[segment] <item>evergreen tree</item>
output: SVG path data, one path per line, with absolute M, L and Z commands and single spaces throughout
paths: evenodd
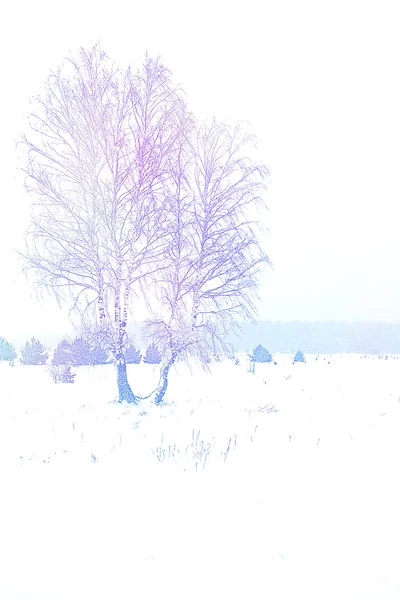
M 140 353 L 140 350 L 136 349 L 134 345 L 130 344 L 131 345 L 128 345 L 125 351 L 125 359 L 127 364 L 138 364 L 141 362 L 142 356 Z
M 91 348 L 89 343 L 85 339 L 81 337 L 76 337 L 73 341 L 71 345 L 71 364 L 74 366 L 86 366 L 91 364 Z
M 24 365 L 43 365 L 47 362 L 49 355 L 45 351 L 43 344 L 38 340 L 32 337 L 31 340 L 26 342 L 25 346 L 21 350 L 21 363 Z
M 0 361 L 9 361 L 11 365 L 17 357 L 17 355 L 14 346 L 4 338 L 0 336 Z
M 109 363 L 108 354 L 107 350 L 103 348 L 97 347 L 91 349 L 90 356 L 90 364 L 95 365 L 102 365 L 107 364 Z
M 82 366 L 106 364 L 108 363 L 108 353 L 104 348 L 93 346 L 86 340 L 82 337 L 78 337 L 71 341 L 64 339 L 59 343 L 54 354 L 53 360 L 53 364 L 62 365 Z
M 77 366 L 108 364 L 108 353 L 105 348 L 100 346 L 93 341 L 91 342 L 84 337 L 76 337 L 71 344 L 71 349 L 72 365 Z
M 66 339 L 62 339 L 64 340 L 60 341 L 54 353 L 52 361 L 53 365 L 68 365 L 72 364 L 71 347 L 71 342 Z
M 254 362 L 263 363 L 272 362 L 272 356 L 268 351 L 268 350 L 261 345 L 258 345 L 254 350 L 252 355 L 250 356 L 250 360 Z
M 293 360 L 293 363 L 298 362 L 305 362 L 305 360 L 304 353 L 301 351 L 297 351 Z
M 162 359 L 161 360 L 161 355 L 158 349 L 154 343 L 153 343 L 147 348 L 146 353 L 144 359 L 144 363 L 149 364 L 160 364 Z

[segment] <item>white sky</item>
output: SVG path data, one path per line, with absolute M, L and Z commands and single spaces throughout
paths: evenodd
M 398 279 L 399 231 L 400 99 L 399 62 L 400 46 L 398 6 L 396 2 L 314 1 L 203 1 L 196 4 L 177 0 L 145 2 L 88 2 L 72 0 L 63 4 L 40 0 L 10 3 L 3 10 L 3 28 L 0 44 L 2 91 L 0 98 L 0 168 L 2 188 L 0 211 L 0 335 L 35 335 L 68 329 L 68 320 L 51 301 L 40 307 L 22 276 L 16 276 L 17 264 L 9 247 L 20 247 L 26 220 L 27 203 L 20 179 L 15 178 L 16 160 L 14 140 L 25 127 L 20 114 L 46 78 L 50 68 L 56 68 L 68 52 L 93 45 L 97 40 L 116 63 L 138 65 L 146 52 L 160 55 L 187 93 L 189 106 L 198 116 L 248 120 L 262 143 L 259 153 L 271 169 L 267 247 L 275 268 L 264 285 L 260 317 L 275 320 L 377 320 L 400 321 L 400 285 Z

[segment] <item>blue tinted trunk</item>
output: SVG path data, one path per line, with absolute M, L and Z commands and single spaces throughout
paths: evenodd
M 131 403 L 138 404 L 138 402 L 132 391 L 127 378 L 127 373 L 126 364 L 124 360 L 118 360 L 117 363 L 117 379 L 119 398 L 119 402 L 125 401 Z
M 161 377 L 162 381 L 161 387 L 157 394 L 155 398 L 155 405 L 159 405 L 162 403 L 167 390 L 168 384 L 168 377 L 170 369 L 174 363 L 178 355 L 177 353 L 174 353 L 171 358 L 165 366 L 162 371 Z

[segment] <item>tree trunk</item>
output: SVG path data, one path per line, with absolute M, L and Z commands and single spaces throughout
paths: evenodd
M 131 403 L 138 404 L 138 402 L 132 391 L 127 378 L 127 374 L 126 363 L 124 358 L 117 360 L 117 379 L 119 398 L 119 402 L 125 401 Z
M 172 357 L 168 362 L 163 369 L 161 374 L 162 384 L 155 398 L 155 405 L 159 405 L 162 403 L 167 390 L 168 384 L 168 377 L 170 369 L 174 363 L 179 353 L 173 353 Z

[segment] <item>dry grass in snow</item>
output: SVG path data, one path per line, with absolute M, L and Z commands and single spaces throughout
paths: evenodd
M 277 355 L 278 365 L 257 365 L 255 375 L 247 372 L 244 359 L 239 367 L 228 361 L 211 365 L 212 374 L 180 364 L 172 371 L 166 405 L 159 408 L 144 400 L 139 406 L 116 405 L 114 367 L 78 368 L 75 383 L 55 385 L 43 367 L 0 365 L 0 450 L 1 482 L 0 597 L 6 600 L 175 598 L 280 600 L 285 598 L 380 600 L 400 598 L 399 504 L 398 463 L 400 452 L 400 407 L 399 360 L 356 356 L 306 357 L 306 364 L 292 364 L 291 356 Z M 157 367 L 142 364 L 129 366 L 128 373 L 133 389 L 144 396 L 150 392 L 158 376 Z

